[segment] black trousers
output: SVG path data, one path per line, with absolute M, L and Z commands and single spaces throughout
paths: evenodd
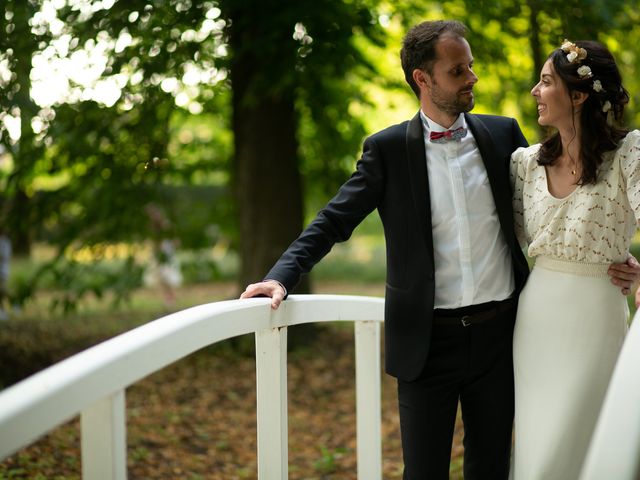
M 404 464 L 404 480 L 448 480 L 452 442 L 458 403 L 460 402 L 464 427 L 464 480 L 499 480 L 508 478 L 511 447 L 514 406 L 512 339 L 516 308 L 515 303 L 512 307 L 479 324 L 465 326 L 458 324 L 442 325 L 434 322 L 428 359 L 419 378 L 409 382 L 398 380 L 398 396 Z

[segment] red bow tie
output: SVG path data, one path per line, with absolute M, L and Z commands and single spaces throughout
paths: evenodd
M 442 132 L 430 131 L 430 138 L 431 142 L 436 143 L 441 143 L 449 141 L 456 140 L 463 138 L 466 134 L 466 127 L 461 127 L 451 130 L 447 130 Z

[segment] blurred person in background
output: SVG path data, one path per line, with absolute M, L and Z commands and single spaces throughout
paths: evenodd
M 152 287 L 159 287 L 162 292 L 165 309 L 170 309 L 174 307 L 176 299 L 175 289 L 181 285 L 183 280 L 180 263 L 177 254 L 178 240 L 171 238 L 171 223 L 167 216 L 161 208 L 154 204 L 144 206 L 151 226 L 153 248 L 152 257 L 149 264 L 145 270 L 143 280 L 145 285 Z

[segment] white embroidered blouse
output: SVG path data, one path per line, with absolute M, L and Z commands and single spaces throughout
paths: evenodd
M 536 159 L 540 144 L 518 149 L 513 153 L 511 161 L 511 176 L 516 233 L 519 241 L 530 257 L 543 256 L 565 260 L 594 263 L 624 262 L 634 234 L 640 221 L 640 131 L 634 130 L 627 135 L 616 150 L 605 153 L 603 162 L 600 167 L 597 183 L 579 186 L 565 198 L 556 198 L 549 193 L 545 167 L 537 164 Z

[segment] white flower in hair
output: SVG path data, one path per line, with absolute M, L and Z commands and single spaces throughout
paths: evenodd
M 573 63 L 575 62 L 579 63 L 587 57 L 587 51 L 583 48 L 577 46 L 576 44 L 565 39 L 563 43 L 560 48 L 563 52 L 567 53 L 566 57 L 569 63 Z
M 605 91 L 604 88 L 603 88 L 600 80 L 594 80 L 593 85 L 593 87 L 592 87 L 594 91 L 599 93 Z
M 611 103 L 607 99 L 603 105 L 602 107 L 602 111 L 605 113 L 609 112 L 609 111 L 612 107 Z
M 592 76 L 592 72 L 589 66 L 583 65 L 576 70 L 578 74 L 581 78 L 586 77 L 588 78 Z
M 575 46 L 573 43 L 566 39 L 565 39 L 563 43 L 560 48 L 564 51 L 566 52 L 570 50 L 571 48 Z

